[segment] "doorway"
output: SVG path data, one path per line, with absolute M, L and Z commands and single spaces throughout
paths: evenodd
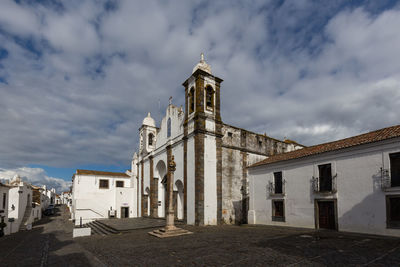
M 121 218 L 129 218 L 129 207 L 121 207 Z
M 337 230 L 337 211 L 336 200 L 316 200 L 316 206 L 315 204 L 316 212 L 316 228 L 319 229 L 328 229 Z
M 184 215 L 184 186 L 181 180 L 177 180 L 175 184 L 177 189 L 177 192 L 174 191 L 175 215 L 178 220 L 182 220 Z

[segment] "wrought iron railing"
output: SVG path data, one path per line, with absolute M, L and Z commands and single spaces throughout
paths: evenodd
M 267 186 L 267 190 L 270 196 L 271 195 L 285 195 L 286 180 L 283 179 L 282 182 L 282 187 L 280 188 L 276 187 L 276 184 L 270 180 Z M 282 190 L 279 190 L 280 189 Z
M 320 177 L 312 177 L 311 182 L 314 193 L 336 193 L 337 191 L 337 174 L 336 174 L 331 177 L 330 186 L 328 189 L 321 186 Z
M 381 188 L 384 190 L 391 187 L 391 179 L 389 174 L 389 170 L 387 169 L 383 169 L 382 167 L 380 168 L 381 174 Z

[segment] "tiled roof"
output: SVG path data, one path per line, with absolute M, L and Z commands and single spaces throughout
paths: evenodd
M 385 128 L 345 139 L 317 145 L 308 147 L 301 149 L 285 153 L 275 155 L 268 158 L 252 165 L 249 168 L 268 164 L 283 161 L 300 158 L 323 153 L 342 149 L 359 145 L 371 143 L 397 137 L 400 137 L 400 125 Z
M 130 176 L 125 173 L 119 172 L 109 172 L 90 170 L 83 170 L 77 169 L 76 174 L 79 175 L 91 175 L 102 176 L 119 177 L 126 178 L 130 178 Z

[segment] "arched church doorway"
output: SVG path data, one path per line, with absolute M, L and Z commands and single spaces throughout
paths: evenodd
M 157 216 L 160 217 L 165 217 L 165 206 L 166 208 L 165 202 L 167 194 L 166 193 L 166 184 L 167 170 L 165 162 L 161 160 L 157 162 L 154 178 L 157 178 L 157 184 L 156 188 L 157 192 L 156 191 L 157 199 L 156 197 L 157 212 Z
M 163 178 L 160 183 L 159 189 L 159 193 L 161 196 L 161 197 L 159 196 L 159 203 L 161 200 L 161 207 L 159 207 L 159 217 L 164 217 L 166 216 L 167 198 L 167 173 Z
M 184 188 L 183 184 L 181 180 L 177 180 L 175 184 L 177 190 L 176 199 L 176 215 L 177 219 L 181 220 L 183 219 L 184 209 L 184 198 L 183 193 Z
M 145 214 L 146 216 L 150 216 L 150 191 L 148 187 L 146 187 L 145 192 L 145 199 L 146 203 L 145 203 L 144 207 L 146 207 Z

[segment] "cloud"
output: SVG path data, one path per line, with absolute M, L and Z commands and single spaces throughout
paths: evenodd
M 47 189 L 55 188 L 57 193 L 60 193 L 65 191 L 69 191 L 72 182 L 68 182 L 60 178 L 51 177 L 47 176 L 46 172 L 42 168 L 38 168 L 20 167 L 22 168 L 10 169 L 0 169 L 0 180 L 8 180 L 12 179 L 15 175 L 19 175 L 23 180 L 31 184 L 38 186 L 46 185 Z
M 181 84 L 190 74 L 201 52 L 205 52 L 207 62 L 211 64 L 214 74 L 224 79 L 222 86 L 222 118 L 224 122 L 279 138 L 286 137 L 308 145 L 329 141 L 399 123 L 397 109 L 400 103 L 400 55 L 397 51 L 400 43 L 397 27 L 400 23 L 400 9 L 394 4 L 356 4 L 345 1 L 334 1 L 322 4 L 305 0 L 292 2 L 260 1 L 199 1 L 179 3 L 172 1 L 154 2 L 132 1 L 68 1 L 58 5 L 54 2 L 8 1 L 0 3 L 0 50 L 0 70 L 0 167 L 13 170 L 32 164 L 60 167 L 73 167 L 87 164 L 128 165 L 132 154 L 138 145 L 138 128 L 149 110 L 158 122 L 163 115 L 169 96 L 173 96 L 175 105 L 184 104 L 184 91 Z

